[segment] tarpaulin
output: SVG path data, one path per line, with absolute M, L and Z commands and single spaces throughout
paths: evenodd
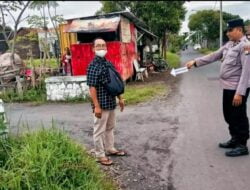
M 119 17 L 105 18 L 92 19 L 84 20 L 73 20 L 66 25 L 64 29 L 64 32 L 75 32 L 84 33 L 103 32 L 107 32 L 116 31 L 118 27 L 120 21 L 120 17 L 118 16 Z

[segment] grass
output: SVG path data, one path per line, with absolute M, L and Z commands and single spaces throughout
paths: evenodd
M 0 113 L 0 140 L 2 137 L 3 139 L 6 134 L 8 132 L 6 131 L 7 127 L 4 117 L 3 113 Z M 1 164 L 1 156 L 0 157 L 0 166 Z M 1 152 L 0 154 L 1 155 Z
M 6 92 L 4 93 L 0 93 L 0 99 L 4 99 L 2 100 L 7 103 L 18 102 L 18 103 L 25 102 L 30 102 L 34 104 L 35 105 L 39 105 L 48 102 L 52 103 L 52 101 L 47 101 L 47 98 L 45 85 L 43 82 L 42 85 L 37 87 L 25 90 L 22 96 L 17 93 L 16 91 L 12 90 L 6 90 Z M 78 97 L 74 98 L 68 98 L 64 101 L 58 101 L 56 102 L 73 103 L 78 103 L 89 102 L 89 98 L 87 96 L 86 100 L 84 97 Z
M 25 90 L 23 94 L 24 95 L 19 95 L 16 91 L 12 90 L 6 90 L 5 94 L 4 92 L 0 94 L 0 99 L 3 99 L 3 101 L 8 103 L 15 102 L 31 102 L 42 103 L 46 102 L 46 90 L 44 85 L 41 87 L 37 87 Z
M 11 137 L 6 140 L 0 141 L 0 167 L 0 189 L 17 190 L 33 189 L 52 190 L 113 190 L 118 189 L 111 179 L 106 177 L 104 173 L 100 168 L 95 161 L 87 152 L 85 148 L 74 142 L 64 133 L 53 127 L 52 129 L 41 129 L 40 131 L 24 134 L 21 136 L 15 137 Z
M 203 54 L 207 54 L 206 55 L 211 53 L 215 51 L 216 49 L 200 48 L 202 49 L 199 49 L 199 52 Z
M 167 62 L 170 68 L 176 68 L 180 67 L 180 58 L 177 54 L 169 52 L 167 52 Z
M 127 85 L 125 88 L 125 94 L 123 95 L 126 100 L 126 105 L 134 104 L 146 101 L 150 99 L 155 96 L 160 95 L 166 90 L 166 86 L 163 84 L 156 84 L 158 85 L 151 84 L 147 84 L 143 85 Z M 33 104 L 34 105 L 39 105 L 43 104 L 47 102 L 51 103 L 55 103 L 52 101 L 47 101 L 46 96 L 46 90 L 44 86 L 40 87 L 38 87 L 26 90 L 23 94 L 23 96 L 20 95 L 16 92 L 12 90 L 5 93 L 0 94 L 0 99 L 3 99 L 4 102 L 8 103 L 19 102 L 17 103 L 25 102 L 29 102 Z M 78 97 L 76 98 L 68 98 L 64 101 L 56 101 L 56 103 L 86 103 L 91 101 L 90 97 L 86 97 L 86 100 L 82 97 Z
M 6 129 L 6 123 L 5 125 L 3 114 L 0 114 L 0 133 L 1 135 L 1 131 Z
M 167 90 L 166 85 L 162 84 L 148 84 L 144 85 L 127 85 L 125 90 L 125 94 L 123 96 L 125 100 L 126 105 L 128 105 L 140 103 L 152 99 L 153 97 L 163 95 L 166 91 Z
M 40 64 L 41 66 L 43 60 L 38 59 L 34 59 L 33 59 L 31 64 L 30 61 L 31 60 L 24 60 L 25 63 L 28 68 L 31 68 L 33 64 L 34 67 L 40 67 Z M 54 69 L 59 67 L 58 62 L 57 64 L 57 59 L 55 58 L 51 58 L 49 64 L 48 61 L 49 61 L 47 58 L 47 61 L 46 66 Z

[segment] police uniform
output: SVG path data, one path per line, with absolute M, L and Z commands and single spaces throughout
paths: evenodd
M 229 124 L 229 131 L 231 136 L 231 140 L 225 143 L 220 143 L 219 146 L 223 148 L 233 148 L 233 150 L 226 153 L 227 156 L 237 156 L 245 154 L 248 154 L 247 143 L 249 136 L 249 123 L 247 115 L 247 104 L 246 104 L 249 93 L 250 81 L 250 43 L 245 35 L 240 40 L 236 42 L 232 41 L 227 42 L 226 44 L 216 51 L 208 55 L 195 59 L 195 66 L 199 67 L 216 61 L 221 60 L 220 75 L 220 82 L 223 89 L 223 112 L 225 121 Z M 243 19 L 236 19 L 228 22 L 228 28 L 233 28 L 239 26 L 243 26 Z M 233 99 L 235 94 L 242 95 L 242 104 L 236 107 L 232 105 Z

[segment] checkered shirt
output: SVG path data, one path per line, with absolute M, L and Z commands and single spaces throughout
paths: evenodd
M 103 58 L 96 56 L 95 57 L 93 61 L 92 61 L 88 67 L 87 72 L 87 85 L 90 87 L 95 87 L 97 91 L 97 98 L 100 105 L 101 109 L 108 110 L 114 110 L 116 107 L 116 97 L 110 96 L 104 87 L 104 85 L 109 82 L 110 82 L 110 77 L 108 71 L 107 66 L 110 66 L 114 68 L 112 64 L 104 58 Z M 91 104 L 93 109 L 94 109 L 94 107 L 93 100 Z

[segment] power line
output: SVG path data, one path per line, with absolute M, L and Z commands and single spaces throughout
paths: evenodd
M 215 2 L 215 4 L 213 10 L 215 10 L 217 2 L 217 0 Z

